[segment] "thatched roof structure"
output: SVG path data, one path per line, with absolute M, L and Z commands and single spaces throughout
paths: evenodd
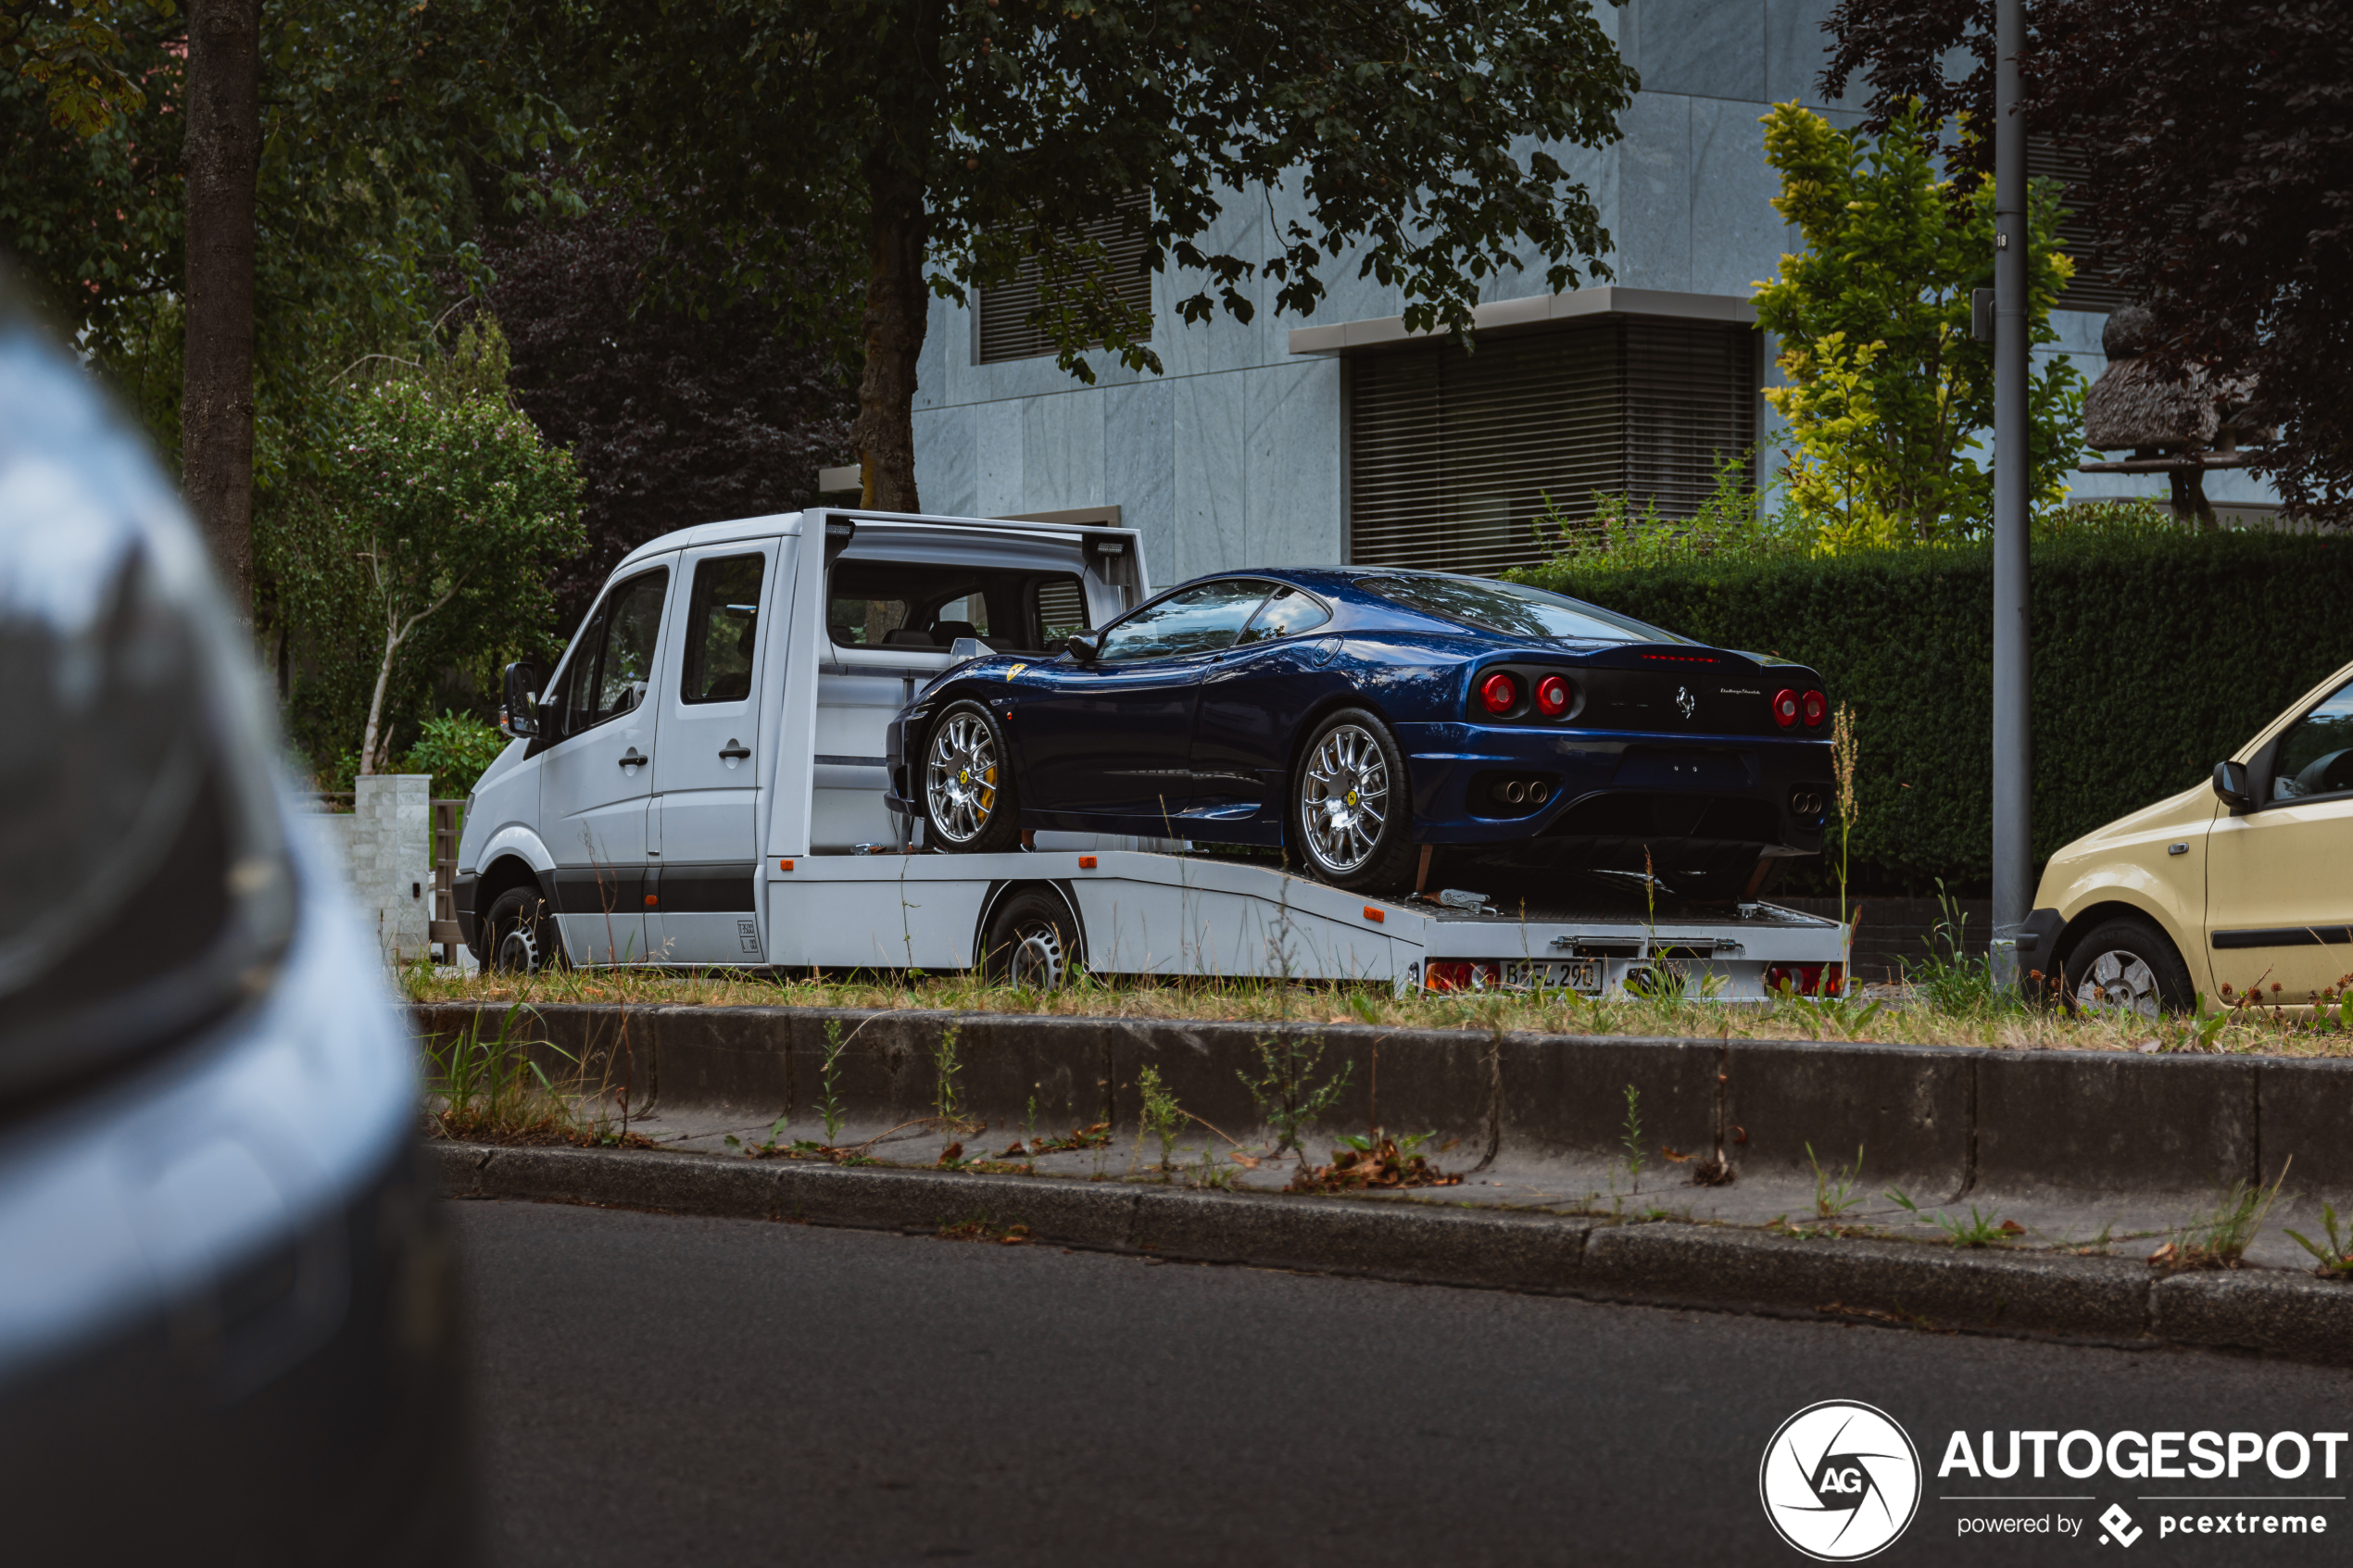
M 2084 444 L 2098 450 L 2208 450 L 2271 439 L 2273 432 L 2243 422 L 2248 389 L 2237 383 L 2213 383 L 2195 369 L 2186 382 L 2171 380 L 2144 355 L 2150 345 L 2151 320 L 2146 307 L 2133 305 L 2109 315 L 2101 344 L 2109 362 L 2086 393 L 2084 407 Z

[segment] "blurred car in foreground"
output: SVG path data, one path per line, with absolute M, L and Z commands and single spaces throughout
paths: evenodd
M 467 1512 L 451 1261 L 418 1153 L 414 1057 L 372 946 L 347 906 L 336 870 L 292 830 L 275 782 L 277 741 L 249 655 L 219 600 L 200 542 L 152 459 L 0 275 L 0 1507 L 10 1561 L 31 1562 L 379 1563 L 463 1560 Z
M 2353 967 L 2353 663 L 2314 686 L 2213 771 L 2212 779 L 2119 820 L 2057 851 L 2044 874 L 2020 952 L 2020 967 L 2042 972 L 2072 1007 L 2133 1010 L 2145 1016 L 2193 1008 L 2198 994 L 2301 1010 L 2326 993 L 2342 995 Z

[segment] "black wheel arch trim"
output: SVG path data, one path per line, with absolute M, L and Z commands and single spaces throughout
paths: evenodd
M 985 892 L 972 937 L 975 969 L 985 963 L 987 933 L 1005 900 L 1019 892 L 1044 888 L 1059 899 L 1069 918 L 1074 938 L 1073 964 L 1084 965 L 1088 935 L 1069 879 L 1042 878 L 993 879 Z

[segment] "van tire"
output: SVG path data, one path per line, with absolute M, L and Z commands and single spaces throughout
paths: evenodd
M 997 717 L 979 702 L 965 699 L 950 706 L 930 727 L 913 766 L 912 779 L 925 822 L 925 843 L 932 848 L 951 853 L 999 853 L 1020 847 L 1018 790 L 1006 734 Z
M 526 974 L 542 972 L 562 963 L 564 955 L 556 923 L 539 887 L 534 883 L 510 887 L 498 895 L 484 918 L 484 947 L 488 960 L 486 967 L 494 972 Z

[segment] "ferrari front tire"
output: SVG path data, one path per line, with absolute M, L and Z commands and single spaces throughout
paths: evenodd
M 1403 754 L 1384 721 L 1369 711 L 1347 708 L 1327 716 L 1313 729 L 1290 780 L 1290 823 L 1299 855 L 1317 878 L 1352 892 L 1382 893 L 1410 887 L 1414 856 L 1411 789 Z
M 1017 796 L 1006 738 L 997 718 L 978 702 L 963 701 L 949 708 L 933 726 L 925 743 L 921 773 L 922 801 L 930 847 L 948 852 L 991 853 L 1015 849 L 1019 843 Z

